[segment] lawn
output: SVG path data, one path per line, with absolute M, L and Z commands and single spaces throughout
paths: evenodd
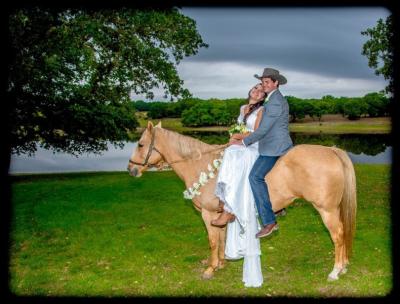
M 327 276 L 333 266 L 334 257 L 332 243 L 319 215 L 307 202 L 299 200 L 289 207 L 287 215 L 279 219 L 280 231 L 269 239 L 261 239 L 264 285 L 260 288 L 244 288 L 242 281 L 242 260 L 228 263 L 226 268 L 218 271 L 212 280 L 201 280 L 201 274 L 205 267 L 201 263 L 209 254 L 206 232 L 200 215 L 188 200 L 184 200 L 182 196 L 184 185 L 172 171 L 146 173 L 140 178 L 134 178 L 123 172 L 105 173 L 81 173 L 12 176 L 12 206 L 14 212 L 11 231 L 10 288 L 15 295 L 68 296 L 251 296 L 335 297 L 340 296 L 360 297 L 383 296 L 391 292 L 392 285 L 390 197 L 390 165 L 356 165 L 358 192 L 357 230 L 354 245 L 354 252 L 348 272 L 335 282 L 327 282 Z
M 350 133 L 374 134 L 379 133 L 390 133 L 391 129 L 391 121 L 389 117 L 367 118 L 360 118 L 362 119 L 352 121 L 344 118 L 340 115 L 323 115 L 321 121 L 306 118 L 297 122 L 288 124 L 290 132 L 329 133 L 339 134 Z M 157 124 L 160 120 L 164 128 L 179 132 L 202 131 L 227 131 L 229 127 L 220 126 L 198 127 L 184 127 L 181 122 L 181 118 L 163 118 L 161 119 L 154 119 L 153 122 Z M 143 117 L 143 115 L 139 115 L 138 118 L 140 124 L 140 128 L 144 128 L 147 124 L 148 120 Z

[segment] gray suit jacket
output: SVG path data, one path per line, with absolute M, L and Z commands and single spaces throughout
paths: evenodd
M 288 103 L 279 90 L 272 93 L 269 99 L 264 105 L 262 120 L 261 121 L 258 128 L 250 135 L 243 139 L 243 143 L 247 146 L 255 142 L 259 141 L 259 147 L 258 147 L 260 155 L 269 156 L 280 156 L 286 153 L 293 145 L 292 141 L 289 134 L 289 108 Z

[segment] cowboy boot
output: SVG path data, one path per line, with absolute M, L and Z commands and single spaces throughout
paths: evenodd
M 226 225 L 228 222 L 232 222 L 235 220 L 235 216 L 232 214 L 225 211 L 223 211 L 220 216 L 216 220 L 212 220 L 211 223 L 214 226 L 222 227 Z
M 268 236 L 274 232 L 275 231 L 279 229 L 279 227 L 277 223 L 276 222 L 274 223 L 268 224 L 263 227 L 256 235 L 256 238 L 259 238 Z
M 276 217 L 281 216 L 285 216 L 287 214 L 286 209 L 287 208 L 282 208 L 284 209 L 281 209 L 276 212 L 275 211 L 275 215 Z

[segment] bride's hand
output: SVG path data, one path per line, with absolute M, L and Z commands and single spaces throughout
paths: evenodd
M 242 144 L 241 140 L 230 139 L 228 143 L 229 146 L 234 145 L 242 145 Z
M 241 136 L 243 135 L 239 133 L 236 133 L 231 136 L 231 141 L 232 139 L 235 140 L 240 140 L 244 137 Z
M 240 140 L 244 139 L 246 137 L 251 133 L 249 132 L 245 132 L 247 133 L 236 133 L 231 136 L 231 139 Z

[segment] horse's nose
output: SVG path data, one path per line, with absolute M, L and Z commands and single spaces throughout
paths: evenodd
M 139 171 L 137 167 L 133 167 L 131 170 L 128 165 L 128 169 L 127 167 L 129 173 L 130 173 L 131 176 L 137 177 L 139 173 Z

